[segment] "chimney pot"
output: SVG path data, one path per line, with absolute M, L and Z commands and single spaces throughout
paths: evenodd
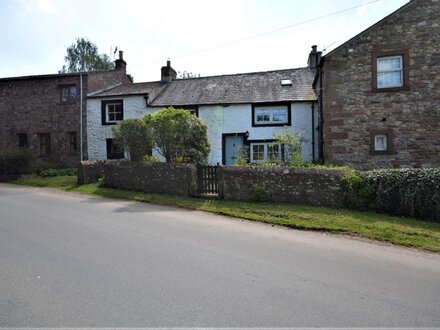
M 317 45 L 313 45 L 312 48 L 312 52 L 317 52 Z
M 321 58 L 322 53 L 321 51 L 317 51 L 317 45 L 313 45 L 312 48 L 312 50 L 309 55 L 308 60 L 308 67 L 311 69 L 317 69 L 317 68 L 319 65 Z
M 123 51 L 119 51 L 119 60 L 123 60 Z

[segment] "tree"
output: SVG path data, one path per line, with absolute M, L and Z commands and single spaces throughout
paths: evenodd
M 152 141 L 151 128 L 141 119 L 127 119 L 118 123 L 116 126 L 112 127 L 113 137 L 116 145 L 123 150 L 128 155 L 128 159 L 132 161 L 140 161 L 144 155 L 150 152 L 152 148 Z
M 97 46 L 89 40 L 85 38 L 77 38 L 75 43 L 68 47 L 67 48 L 67 54 L 64 59 L 65 63 L 59 73 L 76 72 L 101 71 L 110 70 L 114 68 L 114 65 L 109 56 L 105 54 L 99 54 Z
M 200 119 L 186 110 L 182 109 L 176 109 L 169 107 L 161 110 L 153 114 L 146 115 L 144 118 L 145 122 L 151 127 L 153 136 L 154 146 L 157 151 L 165 158 L 167 162 L 174 162 L 183 161 L 193 163 L 206 163 L 210 150 L 210 145 L 207 134 L 207 125 Z

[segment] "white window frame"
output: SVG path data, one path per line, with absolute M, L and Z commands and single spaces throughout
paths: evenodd
M 404 70 L 403 63 L 404 59 L 402 55 L 398 55 L 394 56 L 386 56 L 378 57 L 376 61 L 377 61 L 376 65 L 377 71 L 377 89 L 381 89 L 394 88 L 403 87 L 404 85 Z M 393 73 L 395 72 L 400 72 L 400 84 L 393 84 L 380 86 L 379 80 L 379 76 Z M 400 61 L 400 67 L 395 69 L 381 70 L 380 67 L 380 61 L 383 60 L 389 60 L 391 59 L 399 59 Z
M 389 147 L 388 139 L 388 135 L 386 134 L 379 134 L 374 136 L 374 151 L 388 151 Z M 383 139 L 384 143 L 385 144 L 379 143 L 379 139 Z
M 273 145 L 277 145 L 278 147 L 278 160 L 281 161 L 282 157 L 282 149 L 281 144 L 277 143 L 269 142 L 257 142 L 253 143 L 250 143 L 250 162 L 252 163 L 263 162 L 268 160 L 269 148 L 269 146 Z M 262 146 L 264 147 L 263 151 L 264 159 L 260 160 L 261 159 L 255 160 L 254 157 L 253 146 Z
M 112 113 L 110 113 L 110 106 L 121 106 L 121 111 L 120 111 L 123 117 L 123 107 L 121 103 L 119 102 L 114 102 L 112 103 L 106 103 L 105 108 L 106 123 L 115 123 L 121 120 L 118 120 L 116 119 L 116 114 L 120 112 L 116 111 L 115 111 L 114 107 Z M 115 118 L 114 120 L 110 120 L 110 114 L 114 114 Z
M 256 126 L 258 125 L 262 125 L 287 124 L 289 120 L 289 115 L 288 111 L 289 109 L 287 105 L 280 105 L 276 106 L 265 106 L 255 107 L 254 114 L 254 122 Z M 281 110 L 285 111 L 285 120 L 283 121 L 274 121 L 274 113 L 278 111 Z M 268 112 L 269 117 L 269 121 L 259 121 L 258 118 L 259 112 L 264 112 L 262 111 Z

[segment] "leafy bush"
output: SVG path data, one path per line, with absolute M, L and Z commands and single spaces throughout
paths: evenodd
M 365 180 L 370 187 L 375 191 L 375 208 L 380 211 L 396 215 L 410 216 L 433 220 L 440 221 L 440 168 L 435 169 L 390 169 L 370 171 L 365 173 Z
M 78 171 L 78 169 L 76 168 L 72 168 L 58 169 L 50 168 L 45 170 L 44 170 L 39 173 L 39 176 L 43 177 L 47 177 L 66 176 L 76 176 Z
M 165 158 L 166 162 L 175 162 L 180 159 L 187 160 L 192 163 L 202 164 L 207 163 L 207 159 L 210 151 L 210 144 L 207 133 L 207 125 L 200 119 L 193 115 L 189 111 L 182 109 L 176 109 L 169 107 L 161 110 L 153 114 L 149 114 L 144 117 L 144 121 L 152 130 L 154 148 Z
M 302 155 L 302 151 L 303 143 L 301 140 L 303 136 L 304 132 L 296 133 L 291 133 L 289 127 L 284 127 L 283 132 L 281 133 L 275 133 L 274 136 L 277 142 L 284 146 L 284 161 L 291 166 L 300 167 L 304 165 L 304 160 Z
M 20 174 L 31 173 L 32 167 L 32 162 L 34 158 L 34 155 L 32 151 L 26 148 L 22 148 L 9 148 L 4 150 L 0 157 L 0 172 L 8 174 Z
M 270 200 L 269 199 L 269 194 L 266 190 L 265 186 L 262 184 L 255 184 L 252 188 L 252 192 L 255 200 L 261 202 Z
M 344 190 L 344 204 L 349 208 L 357 210 L 364 210 L 369 208 L 371 204 L 374 199 L 374 189 L 369 185 L 364 176 L 358 173 L 354 172 L 349 172 L 340 178 L 340 182 Z
M 32 173 L 35 173 L 36 175 L 40 175 L 41 172 L 45 170 L 49 169 L 53 167 L 54 166 L 47 162 L 44 162 L 40 161 L 34 165 L 32 169 Z
M 127 153 L 129 160 L 134 161 L 141 161 L 144 155 L 150 151 L 152 147 L 152 136 L 151 129 L 142 119 L 127 119 L 120 122 L 112 128 L 113 135 L 115 143 L 119 148 Z

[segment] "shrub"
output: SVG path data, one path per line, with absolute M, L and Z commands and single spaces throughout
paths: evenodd
M 266 190 L 265 186 L 262 184 L 254 184 L 252 188 L 252 193 L 254 197 L 255 201 L 263 202 L 264 201 L 268 201 L 269 199 L 269 194 Z
M 346 207 L 358 210 L 364 210 L 369 208 L 371 204 L 374 199 L 374 189 L 369 185 L 364 176 L 358 173 L 354 172 L 350 172 L 341 177 L 340 182 L 344 190 L 344 203 Z
M 151 129 L 142 119 L 127 119 L 118 123 L 116 126 L 112 127 L 112 131 L 115 143 L 119 148 L 127 153 L 129 161 L 141 161 L 144 155 L 150 151 L 152 147 L 152 138 Z
M 31 173 L 32 166 L 32 162 L 34 158 L 34 155 L 32 151 L 26 148 L 19 148 L 9 148 L 4 150 L 0 157 L 0 172 L 8 174 L 20 174 Z
M 78 171 L 78 169 L 76 168 L 72 168 L 58 169 L 50 168 L 45 170 L 44 170 L 39 173 L 39 176 L 43 177 L 47 177 L 66 176 L 76 176 Z
M 283 132 L 281 133 L 275 133 L 274 136 L 277 142 L 281 144 L 284 148 L 283 155 L 285 163 L 295 167 L 300 167 L 304 165 L 304 160 L 302 155 L 302 151 L 303 143 L 301 140 L 304 134 L 303 132 L 297 133 L 291 133 L 289 127 L 284 127 Z
M 154 145 L 159 154 L 163 156 L 167 162 L 175 162 L 180 159 L 187 160 L 192 163 L 202 164 L 207 163 L 207 159 L 210 151 L 210 144 L 207 133 L 207 125 L 201 120 L 186 110 L 169 107 L 161 110 L 153 114 L 148 114 L 143 119 L 150 128 L 151 126 Z
M 34 165 L 32 169 L 32 173 L 35 173 L 36 175 L 40 175 L 41 172 L 48 169 L 52 168 L 52 166 L 54 166 L 47 162 L 38 162 L 38 163 Z
M 440 221 L 440 168 L 435 169 L 390 169 L 370 171 L 365 173 L 365 179 L 368 184 L 375 192 L 375 208 L 380 211 L 396 215 L 410 216 L 433 220 Z

